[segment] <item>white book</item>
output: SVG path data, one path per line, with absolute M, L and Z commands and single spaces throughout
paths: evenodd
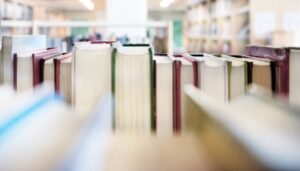
M 173 87 L 173 63 L 171 59 L 167 56 L 154 56 L 154 60 L 156 63 L 156 81 L 155 79 L 156 85 L 156 131 L 157 135 L 162 136 L 169 136 L 173 135 L 173 94 L 174 96 Z
M 80 43 L 75 46 L 74 53 L 74 57 L 72 61 L 72 72 L 73 76 L 72 83 L 74 85 L 72 93 L 72 103 L 75 109 L 76 110 L 85 114 L 90 113 L 95 106 L 99 99 L 104 95 L 111 92 L 111 55 L 112 49 L 109 44 L 98 44 Z
M 231 62 L 225 60 L 217 57 L 215 57 L 212 55 L 205 55 L 205 56 L 204 60 L 200 61 L 200 79 L 201 77 L 200 85 L 200 89 L 208 95 L 210 96 L 214 99 L 220 102 L 228 102 L 229 100 L 229 94 L 230 89 L 229 78 L 231 66 Z
M 298 48 L 294 48 L 296 49 L 291 48 L 290 50 L 289 69 L 289 100 L 290 104 L 297 106 L 300 106 L 300 91 L 299 89 L 300 85 L 299 70 L 299 65 L 300 61 L 299 59 L 300 49 Z
M 248 84 L 247 76 L 248 74 L 246 61 L 244 61 L 240 59 L 225 55 L 221 55 L 221 57 L 225 59 L 230 62 L 231 62 L 232 65 L 231 65 L 229 82 L 230 86 L 230 92 L 229 97 L 230 95 L 230 100 L 243 96 L 246 93 Z
M 113 75 L 112 79 L 113 85 L 113 90 L 112 90 L 115 100 L 114 107 L 115 120 L 114 124 L 116 131 L 132 132 L 139 133 L 150 133 L 153 122 L 153 80 L 152 76 L 153 72 L 152 55 L 150 52 L 150 46 L 142 46 L 137 47 L 133 46 L 131 47 L 119 47 L 114 50 L 113 55 Z

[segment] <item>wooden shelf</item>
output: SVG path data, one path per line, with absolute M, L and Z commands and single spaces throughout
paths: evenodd
M 186 38 L 185 43 L 188 52 L 197 53 L 201 53 L 203 49 L 197 47 L 210 47 L 205 49 L 213 50 L 215 54 L 217 49 L 219 53 L 229 53 L 219 50 L 222 48 L 211 48 L 217 45 L 222 47 L 222 44 L 230 44 L 230 53 L 237 54 L 243 54 L 245 49 L 245 45 L 250 44 L 259 44 L 266 45 L 273 41 L 272 35 L 277 32 L 289 32 L 284 25 L 285 15 L 289 13 L 295 13 L 296 11 L 300 11 L 300 0 L 289 0 L 289 4 L 288 2 L 281 0 L 206 0 L 204 1 L 198 1 L 199 3 L 189 5 L 187 12 L 187 21 L 193 20 L 198 21 L 190 25 L 186 25 L 185 29 L 186 29 L 185 33 L 189 36 L 189 31 L 193 31 L 195 37 L 200 37 L 196 39 L 190 39 L 187 35 Z M 202 31 L 198 29 L 205 29 L 205 36 L 201 35 Z M 204 40 L 201 37 L 206 37 L 205 41 L 194 41 L 197 40 Z M 213 51 L 204 51 L 207 53 L 211 53 Z M 228 36 L 224 37 L 223 35 L 231 35 L 231 37 Z M 216 33 L 217 37 L 211 32 Z M 257 28 L 259 27 L 263 27 L 263 29 Z

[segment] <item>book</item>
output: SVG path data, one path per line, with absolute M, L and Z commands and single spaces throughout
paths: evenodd
M 104 95 L 111 92 L 111 63 L 112 59 L 111 57 L 112 49 L 110 44 L 102 44 L 80 43 L 75 43 L 74 56 L 72 60 L 72 83 L 74 86 L 72 92 L 72 105 L 76 111 L 86 115 L 94 108 L 98 100 Z
M 148 45 L 146 46 L 126 46 L 114 48 L 112 55 L 112 92 L 114 100 L 114 121 L 113 125 L 116 131 L 125 132 L 146 133 L 150 133 L 154 126 L 154 114 L 153 69 L 153 55 L 151 47 Z
M 231 58 L 229 59 L 234 59 L 236 60 L 245 62 L 246 66 L 245 66 L 246 68 L 246 72 L 247 84 L 248 88 L 250 84 L 251 85 L 253 81 L 252 78 L 253 62 L 254 61 L 256 60 L 254 59 L 250 59 L 242 55 L 221 55 L 221 57 L 226 57 L 224 56 Z
M 155 103 L 155 122 L 156 134 L 160 136 L 168 136 L 173 135 L 173 121 L 174 111 L 173 100 L 174 94 L 173 87 L 174 89 L 173 74 L 173 61 L 165 54 L 156 54 L 154 57 L 154 81 Z
M 246 61 L 242 60 L 241 59 L 226 55 L 222 55 L 220 56 L 226 60 L 231 62 L 230 76 L 229 78 L 230 90 L 229 94 L 230 98 L 230 100 L 244 96 L 248 89 L 248 70 L 247 66 L 248 66 Z
M 66 101 L 69 104 L 71 104 L 72 100 L 72 90 L 74 85 L 72 85 L 72 53 L 66 53 L 54 59 L 54 67 L 55 75 L 54 77 L 55 91 L 62 96 L 65 97 Z
M 251 85 L 257 85 L 265 88 L 269 93 L 267 94 L 273 95 L 271 94 L 275 93 L 275 80 L 276 82 L 275 74 L 276 76 L 275 69 L 275 63 L 271 60 L 258 58 L 247 56 L 246 55 L 244 60 L 248 62 L 250 64 L 250 68 L 249 69 L 251 73 Z
M 208 95 L 217 101 L 222 102 L 228 102 L 230 99 L 230 76 L 232 66 L 232 62 L 226 60 L 215 56 L 213 55 L 205 54 L 203 58 L 199 61 L 200 69 L 200 89 Z
M 5 36 L 5 34 L 2 38 L 2 53 L 0 61 L 1 74 L 0 75 L 1 79 L 0 83 L 4 83 L 8 84 L 13 85 L 13 62 L 12 64 L 13 59 L 13 55 L 17 53 L 18 54 L 30 52 L 43 49 L 46 49 L 46 36 L 44 35 L 23 35 Z
M 299 144 L 298 132 L 300 129 L 300 121 L 297 115 L 299 111 L 288 106 L 273 99 L 264 97 L 258 93 L 252 93 L 226 105 L 218 103 L 204 93 L 192 86 L 186 88 L 187 97 L 186 106 L 187 104 L 186 133 L 193 133 L 199 136 L 199 141 L 205 144 L 211 158 L 220 170 L 298 170 L 300 166 L 298 160 L 300 153 L 297 144 Z M 254 106 L 260 110 L 253 110 Z
M 48 59 L 54 58 L 56 56 L 60 54 L 60 50 L 57 48 L 50 48 L 42 50 L 25 53 L 18 53 L 14 54 L 13 61 L 13 84 L 15 89 L 19 92 L 26 90 L 33 89 L 33 87 L 38 85 L 41 84 L 43 76 L 43 68 L 44 64 L 43 63 Z
M 297 62 L 300 51 L 300 48 L 294 47 L 278 47 L 266 46 L 248 45 L 246 53 L 247 55 L 272 61 L 273 65 L 273 81 L 274 83 L 273 88 L 273 92 L 280 96 L 288 99 L 291 104 L 298 105 L 300 104 L 298 89 L 299 81 L 297 74 Z
M 43 63 L 43 67 L 42 71 L 43 77 L 41 78 L 42 82 L 52 82 L 54 85 L 54 89 L 56 93 L 64 97 L 64 98 L 68 104 L 71 104 L 72 92 L 72 70 L 71 65 L 72 57 L 72 53 L 64 53 L 62 54 L 57 56 L 53 58 L 49 58 L 44 62 Z
M 180 132 L 181 130 L 182 125 L 183 121 L 182 120 L 184 113 L 184 109 L 183 102 L 185 97 L 184 94 L 184 87 L 188 84 L 196 84 L 197 80 L 197 72 L 194 71 L 197 71 L 196 65 L 193 65 L 194 61 L 187 57 L 179 54 L 180 55 L 175 55 L 170 58 L 173 60 L 173 72 L 174 72 L 173 76 L 174 88 L 173 87 L 174 95 L 173 105 L 174 107 L 174 117 L 173 122 L 174 131 L 176 132 Z

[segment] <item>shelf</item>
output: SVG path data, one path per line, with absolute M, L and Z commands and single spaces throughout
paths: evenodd
M 8 20 L 5 20 L 1 21 L 1 27 L 51 27 L 100 27 L 135 27 L 160 28 L 164 28 L 168 27 L 168 23 L 166 22 L 151 22 L 143 24 L 118 24 L 110 23 L 95 21 L 26 21 Z

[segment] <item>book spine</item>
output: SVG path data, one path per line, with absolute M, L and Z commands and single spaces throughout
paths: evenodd
M 174 132 L 179 133 L 181 129 L 181 62 L 175 60 L 173 63 L 173 98 L 173 128 Z
M 153 52 L 151 48 L 149 46 L 148 52 L 149 50 L 149 56 L 150 78 L 150 108 L 151 117 L 150 120 L 151 124 L 151 128 L 154 132 L 156 129 L 156 125 L 155 108 L 155 104 L 154 89 L 154 85 L 153 87 L 154 81 L 154 68 L 153 64 L 154 66 L 153 59 Z
M 39 65 L 39 71 L 40 71 L 39 76 L 39 80 L 38 81 L 40 85 L 43 81 L 44 83 L 44 75 L 45 71 L 44 73 L 45 64 L 46 60 L 42 58 L 41 60 L 40 58 Z
M 37 86 L 40 82 L 40 78 L 39 75 L 40 71 L 39 66 L 39 61 L 37 57 L 36 57 L 34 53 L 32 56 L 32 61 L 33 77 L 33 87 Z
M 54 59 L 54 78 L 55 92 L 59 94 L 60 92 L 60 71 L 61 61 L 57 59 Z
M 117 50 L 115 47 L 112 52 L 111 65 L 112 65 L 111 68 L 111 82 L 112 98 L 112 114 L 113 112 L 112 117 L 113 117 L 112 122 L 113 122 L 112 125 L 113 129 L 117 128 L 116 127 L 116 115 L 115 111 L 116 113 L 115 106 L 115 76 L 116 62 L 116 58 Z
M 13 87 L 16 91 L 17 89 L 17 66 L 18 68 L 17 63 L 17 57 L 18 59 L 17 54 L 14 54 L 13 59 Z
M 154 108 L 153 114 L 154 130 L 155 132 L 157 129 L 157 64 L 155 60 L 153 62 L 154 71 L 153 76 L 154 77 L 153 82 L 153 94 L 154 104 L 153 108 Z
M 197 60 L 193 59 L 192 57 L 188 57 L 188 56 L 183 55 L 181 56 L 187 60 L 192 63 L 193 67 L 193 78 L 194 86 L 198 88 L 199 88 L 199 83 L 198 76 L 199 78 L 198 73 L 198 64 Z

